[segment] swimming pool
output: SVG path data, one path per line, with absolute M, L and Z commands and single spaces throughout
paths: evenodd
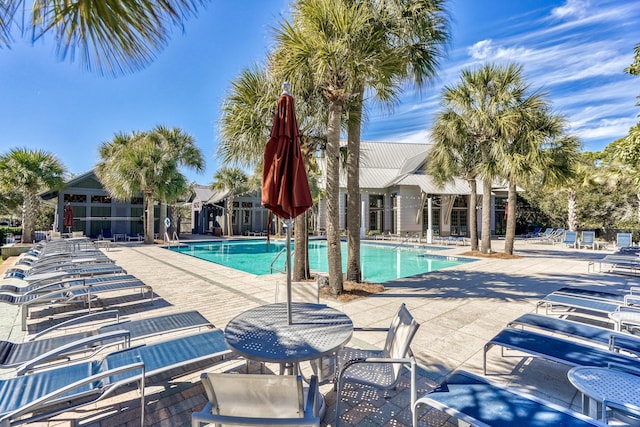
M 361 264 L 363 279 L 370 282 L 381 283 L 396 279 L 434 271 L 468 262 L 475 261 L 469 258 L 436 255 L 424 252 L 443 249 L 435 247 L 410 249 L 387 245 L 361 243 Z M 285 248 L 285 241 L 272 239 L 267 247 L 265 239 L 259 240 L 235 240 L 216 242 L 195 242 L 180 246 L 168 247 L 167 249 L 256 275 L 271 274 L 271 265 L 277 254 Z M 309 244 L 309 259 L 311 271 L 328 272 L 326 240 L 311 240 Z M 283 271 L 287 255 L 283 252 L 274 265 L 274 272 Z M 342 267 L 346 270 L 347 252 L 346 243 L 342 242 Z

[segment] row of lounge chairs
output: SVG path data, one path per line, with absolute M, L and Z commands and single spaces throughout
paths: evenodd
M 521 392 L 513 388 L 496 384 L 482 377 L 463 371 L 455 371 L 436 389 L 416 401 L 414 408 L 414 427 L 418 422 L 421 406 L 427 405 L 441 410 L 470 425 L 493 426 L 511 425 L 526 426 L 553 425 L 606 425 L 608 418 L 613 417 L 628 420 L 640 417 L 640 408 L 608 402 L 603 409 L 604 423 Z M 487 352 L 494 347 L 501 347 L 503 356 L 505 349 L 514 350 L 570 366 L 593 366 L 637 372 L 640 365 L 640 336 L 618 331 L 584 322 L 544 315 L 529 313 L 516 318 L 484 345 L 484 374 L 487 375 Z M 591 314 L 608 317 L 610 310 L 630 309 L 640 315 L 640 309 L 632 307 L 634 303 L 640 302 L 639 288 L 633 288 L 633 292 L 602 291 L 580 288 L 564 287 L 541 299 L 538 306 L 564 306 L 567 313 L 575 314 L 580 309 L 586 317 Z
M 126 290 L 139 290 L 153 298 L 153 288 L 134 277 L 125 273 L 127 272 L 93 247 L 92 242 L 85 238 L 56 240 L 39 244 L 18 259 L 14 266 L 7 271 L 0 285 L 0 303 L 21 306 L 22 329 L 26 330 L 29 312 L 32 307 L 44 305 L 68 305 L 78 303 L 85 304 L 90 313 L 94 298 L 101 294 Z M 92 257 L 86 257 L 90 253 Z
M 15 376 L 0 379 L 0 426 L 20 425 L 48 419 L 57 414 L 88 405 L 114 395 L 136 389 L 140 391 L 140 425 L 144 425 L 145 409 L 145 386 L 165 381 L 212 365 L 229 353 L 222 330 L 216 328 L 199 313 L 195 311 L 168 314 L 134 321 L 120 320 L 116 309 L 91 313 L 63 322 L 30 337 L 27 341 L 20 343 L 0 341 L 0 368 L 15 368 Z M 30 298 L 39 299 L 54 293 L 77 292 L 85 288 L 94 293 L 103 287 L 123 289 L 124 284 L 134 283 L 138 286 L 147 286 L 133 276 L 120 273 L 69 278 L 67 283 L 56 282 L 39 285 L 27 282 L 21 287 L 13 276 L 10 283 L 1 284 L 3 302 L 10 303 L 10 296 L 26 305 Z M 116 322 L 75 333 L 59 334 L 77 324 L 87 325 L 105 317 Z M 132 346 L 135 341 L 193 329 L 189 334 L 158 342 Z M 64 243 L 47 243 L 31 254 L 43 260 L 54 248 L 61 249 Z M 96 359 L 97 354 L 112 346 L 122 347 Z

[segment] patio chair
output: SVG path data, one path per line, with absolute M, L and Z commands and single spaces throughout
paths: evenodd
M 192 427 L 199 427 L 203 424 L 257 426 L 263 425 L 312 426 L 319 426 L 321 417 L 319 412 L 321 405 L 321 396 L 318 389 L 317 378 L 312 377 L 308 388 L 303 388 L 302 376 L 284 375 L 266 375 L 215 373 L 202 373 L 201 378 L 208 400 L 203 410 L 192 413 Z
M 449 375 L 436 389 L 417 400 L 413 407 L 414 416 L 413 426 L 418 427 L 420 407 L 426 405 L 433 407 L 446 413 L 461 421 L 460 425 L 489 426 L 533 426 L 537 427 L 542 425 L 553 426 L 605 426 L 602 423 L 579 413 L 508 387 L 491 382 L 486 379 L 458 369 Z
M 579 243 L 579 248 L 586 247 L 591 247 L 591 249 L 596 249 L 595 235 L 595 231 L 582 231 L 582 236 Z
M 566 231 L 565 230 L 563 239 L 561 243 L 563 245 L 572 246 L 570 247 L 576 248 L 578 243 L 578 233 L 574 231 Z
M 52 361 L 51 357 L 43 357 L 53 350 L 63 358 L 68 359 L 72 354 L 87 353 L 82 359 L 92 357 L 107 347 L 118 344 L 123 341 L 130 341 L 142 339 L 164 334 L 198 328 L 211 328 L 215 327 L 197 311 L 190 311 L 131 321 L 121 321 L 105 325 L 90 331 L 80 332 L 45 338 L 41 338 L 18 343 L 6 341 L 0 341 L 0 368 L 11 368 L 25 364 L 33 364 L 36 358 L 41 357 L 47 362 Z M 91 320 L 96 317 L 95 313 L 72 319 L 73 323 Z M 47 330 L 48 333 L 68 327 L 70 322 L 63 323 Z M 121 331 L 123 333 L 112 335 L 117 331 Z M 66 352 L 60 353 L 64 346 Z
M 340 407 L 343 386 L 346 382 L 355 383 L 378 388 L 387 389 L 394 388 L 399 380 L 402 367 L 406 366 L 410 369 L 411 381 L 411 402 L 412 408 L 416 398 L 416 362 L 410 347 L 411 342 L 419 326 L 403 302 L 388 328 L 385 345 L 382 350 L 366 350 L 351 348 L 344 348 L 337 353 L 337 373 L 335 385 L 336 391 L 336 426 L 339 425 L 341 412 Z M 378 331 L 381 329 L 359 329 L 363 331 Z
M 27 423 L 49 418 L 63 412 L 97 402 L 106 397 L 119 393 L 123 387 L 128 391 L 127 385 L 138 382 L 141 395 L 141 427 L 144 422 L 145 397 L 144 392 L 146 382 L 161 383 L 177 375 L 185 375 L 196 369 L 201 369 L 204 362 L 213 364 L 212 359 L 231 353 L 225 343 L 223 330 L 217 329 L 151 345 L 144 345 L 112 353 L 99 360 L 94 360 L 36 372 L 0 381 L 0 425 L 5 426 Z
M 633 246 L 632 243 L 632 234 L 630 233 L 617 233 L 616 236 L 616 242 L 615 247 L 616 249 L 621 248 L 623 248 Z

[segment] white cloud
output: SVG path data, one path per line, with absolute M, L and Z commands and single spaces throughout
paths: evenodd
M 572 18 L 570 17 L 584 18 L 587 14 L 587 10 L 589 7 L 589 2 L 584 0 L 567 0 L 564 5 L 556 8 L 552 9 L 551 14 L 554 18 L 561 19 Z
M 637 119 L 629 118 L 619 118 L 615 119 L 603 119 L 582 123 L 570 123 L 570 130 L 582 139 L 584 140 L 605 139 L 613 140 L 625 136 L 633 125 L 637 124 Z

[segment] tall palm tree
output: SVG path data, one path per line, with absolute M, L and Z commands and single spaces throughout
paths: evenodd
M 61 189 L 64 184 L 63 176 L 65 169 L 61 162 L 52 154 L 41 150 L 33 150 L 25 148 L 15 148 L 0 156 L 0 189 L 9 193 L 17 194 L 20 198 L 22 203 L 22 242 L 27 243 L 33 242 L 35 238 L 35 222 L 36 208 L 38 204 L 38 192 L 51 189 Z
M 227 234 L 230 236 L 234 235 L 232 217 L 233 219 L 234 201 L 234 196 L 244 193 L 248 190 L 249 177 L 239 168 L 235 167 L 224 167 L 219 169 L 214 176 L 214 181 L 211 187 L 217 190 L 228 190 L 227 199 Z
M 460 176 L 466 180 L 470 187 L 469 210 L 469 226 L 471 250 L 478 251 L 477 216 L 477 179 L 481 162 L 478 156 L 478 147 L 474 138 L 466 132 L 466 127 L 460 127 L 460 122 L 455 112 L 447 109 L 437 114 L 431 133 L 433 141 L 433 146 L 428 155 L 427 170 L 438 184 L 442 184 Z
M 169 201 L 179 193 L 187 192 L 188 187 L 187 180 L 180 171 L 180 167 L 187 167 L 200 171 L 204 169 L 204 159 L 192 136 L 177 128 L 158 126 L 148 132 L 118 133 L 113 140 L 102 144 L 99 149 L 100 161 L 96 166 L 96 173 L 109 194 L 116 200 L 124 200 L 139 193 L 143 194 L 145 214 L 145 243 L 152 244 L 154 240 L 154 225 L 155 219 L 154 206 L 156 201 Z
M 223 104 L 220 124 L 221 141 L 218 147 L 218 156 L 226 163 L 235 163 L 243 166 L 261 169 L 265 145 L 269 138 L 275 110 L 283 79 L 275 76 L 266 68 L 255 66 L 244 70 L 232 82 L 230 91 Z M 296 100 L 296 111 L 300 132 L 301 146 L 308 174 L 314 166 L 313 157 L 323 139 L 322 133 L 324 128 L 321 119 L 325 110 L 319 101 L 320 98 L 294 84 L 293 87 Z M 306 214 L 295 218 L 294 230 L 303 230 L 294 234 L 294 260 L 292 279 L 296 281 L 311 278 L 307 251 L 308 241 Z
M 389 58 L 379 49 L 385 49 L 386 45 L 381 40 L 384 36 L 382 29 L 371 25 L 371 14 L 367 4 L 361 2 L 321 0 L 299 0 L 294 5 L 290 22 L 284 21 L 276 31 L 276 48 L 272 58 L 275 70 L 289 81 L 302 82 L 302 87 L 315 87 L 321 93 L 328 105 L 326 157 L 326 180 L 328 264 L 330 292 L 337 295 L 343 291 L 343 284 L 339 221 L 339 153 L 342 116 L 351 100 L 360 95 L 362 84 L 352 77 L 359 74 L 358 69 L 375 67 L 384 68 L 388 65 L 383 61 Z
M 157 52 L 161 51 L 169 41 L 172 26 L 178 26 L 191 15 L 195 15 L 199 7 L 206 4 L 209 0 L 79 0 L 75 1 L 61 0 L 34 0 L 29 4 L 24 0 L 7 0 L 0 3 L 0 44 L 9 47 L 12 43 L 12 34 L 15 26 L 21 34 L 30 34 L 33 42 L 49 33 L 53 33 L 57 46 L 57 53 L 63 59 L 67 57 L 74 59 L 77 51 L 84 67 L 102 74 L 116 75 L 141 69 L 153 61 Z
M 454 126 L 462 129 L 464 133 L 472 137 L 479 150 L 481 164 L 479 168 L 479 175 L 483 182 L 481 252 L 491 253 L 491 195 L 493 180 L 500 175 L 498 160 L 495 155 L 495 149 L 517 131 L 520 122 L 517 110 L 513 108 L 524 87 L 521 83 L 522 67 L 514 64 L 503 66 L 487 64 L 475 69 L 466 69 L 462 71 L 461 79 L 457 85 L 445 87 L 442 97 L 443 106 L 450 111 L 450 120 L 455 122 Z
M 505 253 L 513 254 L 516 224 L 517 186 L 536 180 L 544 174 L 554 174 L 558 177 L 566 177 L 571 170 L 571 165 L 577 152 L 577 147 L 571 138 L 558 138 L 562 134 L 564 121 L 561 117 L 551 113 L 548 102 L 541 93 L 534 93 L 517 102 L 514 106 L 520 116 L 520 124 L 515 133 L 501 144 L 496 146 L 496 153 L 501 170 L 500 175 L 508 181 L 507 220 L 505 242 Z M 551 150 L 556 156 L 562 153 L 566 157 L 561 161 L 556 160 L 550 161 L 548 155 Z M 569 148 L 576 148 L 575 152 Z
M 364 48 L 363 57 L 369 57 L 369 63 L 356 69 L 353 78 L 359 83 L 348 109 L 347 164 L 347 236 L 348 240 L 347 279 L 360 282 L 361 277 L 360 254 L 360 230 L 361 220 L 359 176 L 360 146 L 360 139 L 366 90 L 372 92 L 379 101 L 391 106 L 395 102 L 402 82 L 409 81 L 420 89 L 435 78 L 440 58 L 444 56 L 444 47 L 449 38 L 449 26 L 443 0 L 370 0 L 366 2 L 370 8 L 371 17 L 370 25 L 377 27 L 385 37 L 369 40 L 365 43 L 355 44 L 352 48 Z M 373 45 L 374 41 L 383 42 L 385 47 Z

